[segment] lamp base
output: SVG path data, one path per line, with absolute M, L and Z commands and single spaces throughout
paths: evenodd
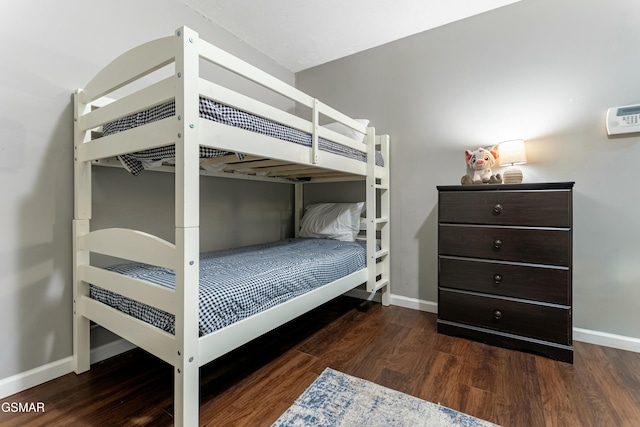
M 517 184 L 522 183 L 523 179 L 523 173 L 519 168 L 515 167 L 508 167 L 503 173 L 503 184 Z

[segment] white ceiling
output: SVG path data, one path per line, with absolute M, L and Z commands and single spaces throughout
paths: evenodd
M 180 0 L 186 5 L 267 55 L 291 71 L 296 72 L 395 40 L 519 1 L 515 0 Z

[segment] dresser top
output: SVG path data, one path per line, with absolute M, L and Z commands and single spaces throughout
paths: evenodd
M 565 189 L 572 189 L 574 185 L 574 182 L 550 182 L 544 183 L 507 184 L 481 184 L 459 185 L 441 185 L 437 186 L 437 191 L 507 191 L 530 190 L 542 190 Z

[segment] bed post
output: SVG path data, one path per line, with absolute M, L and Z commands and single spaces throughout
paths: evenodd
M 300 230 L 301 222 L 304 212 L 304 200 L 303 196 L 304 184 L 302 183 L 295 183 L 294 186 L 294 237 L 298 238 Z
M 73 292 L 73 368 L 75 373 L 79 374 L 90 369 L 90 320 L 81 315 L 82 298 L 88 295 L 88 285 L 79 279 L 78 270 L 80 266 L 89 264 L 89 252 L 78 250 L 78 238 L 90 231 L 91 205 L 91 162 L 78 160 L 78 152 L 80 145 L 89 140 L 90 131 L 81 131 L 78 125 L 78 117 L 91 109 L 89 105 L 80 101 L 82 90 L 78 89 L 74 94 L 74 219 L 72 224 L 73 236 L 73 270 L 72 274 Z
M 199 69 L 198 34 L 185 26 L 176 31 L 176 60 L 175 64 L 176 92 L 176 125 L 175 214 L 176 226 L 175 233 L 177 256 L 180 261 L 176 269 L 176 297 L 177 301 L 175 321 L 176 355 L 176 363 L 174 367 L 174 426 L 198 426 L 199 404 L 199 212 L 199 140 L 198 136 L 199 114 L 198 110 L 199 100 Z

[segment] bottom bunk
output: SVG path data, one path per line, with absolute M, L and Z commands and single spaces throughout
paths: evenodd
M 330 239 L 298 238 L 238 248 L 204 253 L 200 255 L 199 270 L 200 274 L 199 299 L 199 336 L 204 336 L 342 278 L 366 267 L 366 251 L 364 242 L 359 241 L 349 242 Z M 175 334 L 175 320 L 172 314 L 91 284 L 90 291 L 91 298 L 172 334 Z M 141 279 L 171 289 L 175 289 L 175 273 L 172 269 L 141 263 L 128 263 L 111 266 L 106 269 L 134 278 Z
M 365 202 L 350 203 L 321 203 L 308 205 L 295 226 L 297 237 L 280 241 L 198 254 L 199 227 L 176 228 L 176 244 L 140 231 L 115 228 L 89 231 L 89 220 L 74 220 L 74 282 L 74 369 L 78 374 L 89 369 L 90 335 L 89 320 L 94 322 L 163 360 L 174 367 L 175 385 L 174 413 L 176 425 L 197 425 L 199 383 L 198 368 L 321 305 L 365 283 L 383 283 L 382 304 L 389 299 L 388 272 L 383 262 L 388 262 L 388 249 L 378 245 L 378 234 L 387 237 L 374 227 L 389 221 L 362 217 Z M 90 264 L 93 253 L 130 260 L 104 269 Z M 296 216 L 302 213 L 302 184 L 296 184 L 295 203 Z M 375 207 L 365 212 L 375 212 Z

